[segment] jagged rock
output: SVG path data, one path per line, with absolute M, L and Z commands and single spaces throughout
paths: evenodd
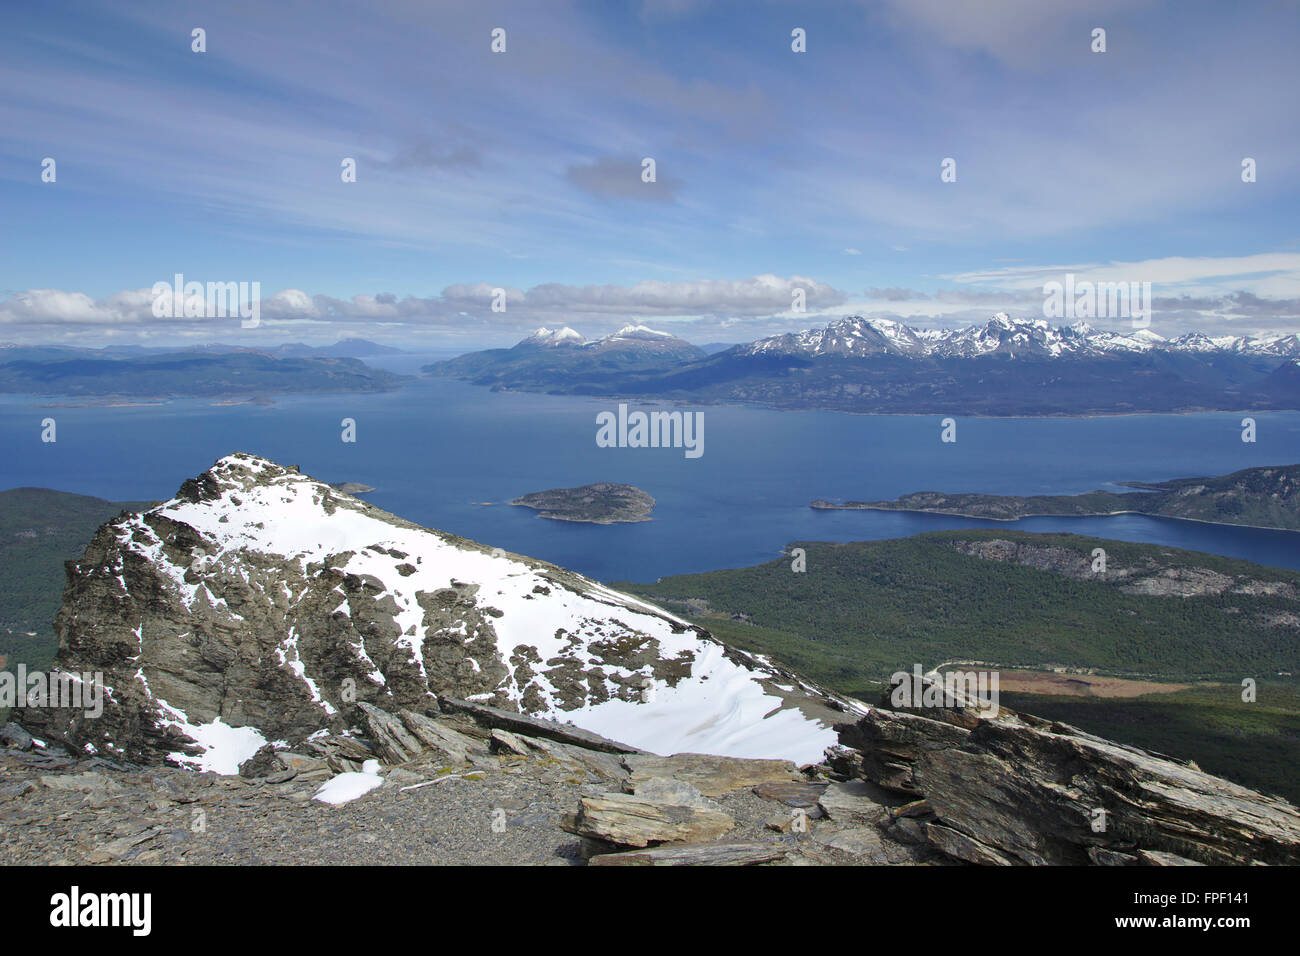
M 750 759 L 686 753 L 665 757 L 653 755 L 631 755 L 623 757 L 623 764 L 628 770 L 633 791 L 640 781 L 658 777 L 670 777 L 690 784 L 706 796 L 715 797 L 734 790 L 747 789 L 766 783 L 802 782 L 793 762 L 781 760 Z
M 0 746 L 7 748 L 25 751 L 32 749 L 34 745 L 32 736 L 17 723 L 10 721 L 0 728 Z
M 259 749 L 252 758 L 240 764 L 238 770 L 240 775 L 247 778 L 265 778 L 281 772 L 284 768 L 282 762 L 277 759 L 277 752 L 273 745 L 267 744 Z
M 895 807 L 889 811 L 892 819 L 933 816 L 933 810 L 927 800 L 921 799 Z
M 968 729 L 907 713 L 889 711 L 877 707 L 855 723 L 835 725 L 842 745 L 854 748 L 861 752 L 861 776 L 887 789 L 916 794 L 920 792 L 912 777 L 913 765 L 921 754 L 930 750 L 946 749 L 963 745 L 969 733 Z
M 604 751 L 591 750 L 542 738 L 529 738 L 529 743 L 552 758 L 558 763 L 584 775 L 593 783 L 623 782 L 626 778 L 627 772 L 618 756 Z
M 965 834 L 935 822 L 929 822 L 925 828 L 927 839 L 942 851 L 953 858 L 976 864 L 987 865 L 1014 865 L 1017 861 Z
M 275 758 L 283 769 L 300 772 L 327 768 L 326 760 L 286 751 L 281 751 L 275 753 Z
M 862 857 L 868 862 L 876 864 L 887 864 L 894 862 L 886 851 L 886 845 L 880 833 L 872 827 L 867 826 L 836 829 L 819 826 L 813 833 L 812 839 L 822 845 L 856 857 Z
M 858 750 L 846 746 L 836 745 L 825 749 L 825 761 L 832 774 L 841 779 L 855 779 L 863 776 L 863 754 Z M 845 725 L 837 724 L 836 728 L 837 732 Z
M 810 814 L 801 808 L 792 808 L 791 810 L 769 817 L 764 824 L 766 828 L 780 833 L 799 832 L 805 832 L 811 828 Z
M 1160 866 L 1201 866 L 1205 864 L 1168 852 L 1148 850 L 1139 850 L 1138 855 L 1139 860 L 1143 865 Z
M 727 843 L 684 846 L 664 846 L 647 849 L 601 854 L 590 857 L 588 866 L 743 866 L 770 863 L 781 859 L 788 854 L 790 848 L 768 843 Z
M 819 799 L 826 790 L 827 784 L 814 784 L 787 782 L 764 783 L 752 788 L 754 794 L 764 799 L 807 810 L 817 807 Z
M 926 829 L 931 841 L 952 856 L 968 861 L 1078 865 L 1112 860 L 1098 850 L 1127 854 L 1167 854 L 1203 864 L 1300 863 L 1300 811 L 1282 799 L 1265 796 L 1162 755 L 1099 738 L 1069 726 L 1007 711 L 996 718 L 977 720 L 972 730 L 909 713 L 896 713 L 877 707 L 856 723 L 840 728 L 843 744 L 865 747 L 863 767 L 867 778 L 925 798 L 938 820 Z
M 568 744 L 587 749 L 616 754 L 634 754 L 643 752 L 634 747 L 614 741 L 576 727 L 524 714 L 510 712 L 488 705 L 441 696 L 438 704 L 444 712 L 467 715 L 489 729 L 500 729 Z
M 734 819 L 723 811 L 706 807 L 663 804 L 621 793 L 610 793 L 598 796 L 580 798 L 578 812 L 562 824 L 566 830 L 580 836 L 620 846 L 645 847 L 653 843 L 676 842 L 699 842 L 713 840 L 734 827 Z
M 721 809 L 716 803 L 706 797 L 695 787 L 676 779 L 656 777 L 634 781 L 630 778 L 624 782 L 624 790 L 643 800 L 669 805 L 713 808 Z
M 482 747 L 471 738 L 439 723 L 438 721 L 408 709 L 399 710 L 400 719 L 409 732 L 428 748 L 437 750 L 447 755 L 456 764 L 470 763 L 470 754 L 481 751 Z
M 324 758 L 338 756 L 353 762 L 361 763 L 380 756 L 375 750 L 360 740 L 352 737 L 330 735 L 322 738 L 308 739 L 304 748 Z
M 36 785 L 32 782 L 28 780 L 22 780 L 15 783 L 0 785 L 0 802 L 11 800 L 24 796 L 28 793 L 36 789 Z
M 874 793 L 867 784 L 861 781 L 831 783 L 818 800 L 818 804 L 827 817 L 838 823 L 875 824 L 882 822 L 889 817 L 889 811 L 874 798 Z
M 530 752 L 530 748 L 519 738 L 508 731 L 497 728 L 492 731 L 490 742 L 490 747 L 493 752 L 511 754 L 519 756 L 527 756 Z
M 390 714 L 370 704 L 359 702 L 357 706 L 363 713 L 369 733 L 380 753 L 389 763 L 398 764 L 411 760 L 424 749 L 420 741 L 410 734 L 399 720 Z
M 53 775 L 44 775 L 40 777 L 40 781 L 43 785 L 52 789 L 63 790 L 74 790 L 89 793 L 111 793 L 121 791 L 121 785 L 116 781 L 100 773 L 92 771 L 77 774 Z

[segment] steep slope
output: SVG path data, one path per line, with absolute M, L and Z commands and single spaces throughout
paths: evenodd
M 84 753 L 103 752 L 146 764 L 172 759 L 228 773 L 270 741 L 296 744 L 321 731 L 342 732 L 357 724 L 356 703 L 420 709 L 437 693 L 561 720 L 653 752 L 696 751 L 811 761 L 835 740 L 829 725 L 845 701 L 826 706 L 826 695 L 765 662 L 733 651 L 678 617 L 560 568 L 416 526 L 285 467 L 247 454 L 233 454 L 183 485 L 175 498 L 141 513 L 123 515 L 100 528 L 81 561 L 68 564 L 68 588 L 55 626 L 61 643 L 56 667 L 70 673 L 101 672 L 109 694 L 99 719 L 64 709 L 27 709 L 19 720 L 37 735 L 62 740 Z
M 93 497 L 41 488 L 16 488 L 0 492 L 0 656 L 9 670 L 21 662 L 33 668 L 47 668 L 58 646 L 51 627 L 59 606 L 59 595 L 64 577 L 64 562 L 77 556 L 99 525 L 125 509 L 135 510 L 149 506 L 149 502 L 113 502 Z

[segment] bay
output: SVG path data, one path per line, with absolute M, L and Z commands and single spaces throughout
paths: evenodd
M 815 511 L 807 506 L 815 498 L 877 500 L 921 490 L 1007 494 L 1068 494 L 1115 487 L 1112 482 L 1223 474 L 1245 467 L 1300 462 L 1300 412 L 1256 413 L 1258 442 L 1241 442 L 1241 414 L 1030 419 L 958 419 L 956 443 L 941 443 L 939 416 L 881 416 L 771 410 L 755 407 L 682 405 L 679 410 L 704 412 L 704 455 L 688 460 L 681 448 L 599 448 L 595 441 L 597 412 L 616 411 L 616 403 L 576 397 L 494 392 L 456 381 L 421 379 L 390 393 L 277 397 L 272 405 L 215 405 L 209 400 L 173 400 L 161 405 L 52 407 L 58 400 L 17 396 L 0 397 L 0 488 L 40 486 L 119 500 L 162 499 L 228 452 L 247 451 L 293 465 L 324 481 L 358 481 L 377 488 L 365 500 L 418 523 L 569 567 L 602 580 L 652 580 L 661 576 L 749 565 L 775 558 L 792 540 L 877 540 L 948 528 L 985 527 L 1062 531 L 1199 550 L 1300 570 L 1299 534 L 1129 515 L 1095 518 L 1034 518 L 1003 522 L 890 512 Z M 550 521 L 506 502 L 528 492 L 599 481 L 632 483 L 658 499 L 652 522 L 602 526 Z M 58 442 L 41 442 L 41 421 L 56 420 Z M 356 443 L 341 441 L 344 418 L 356 420 Z M 673 408 L 633 403 L 633 408 Z

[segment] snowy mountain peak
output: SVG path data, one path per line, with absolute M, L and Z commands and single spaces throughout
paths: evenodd
M 676 337 L 671 333 L 655 330 L 643 325 L 631 324 L 623 327 L 605 338 L 611 339 L 620 338 L 645 338 L 672 339 Z
M 544 346 L 551 346 L 568 344 L 581 345 L 587 341 L 580 333 L 566 326 L 558 329 L 552 329 L 541 326 L 519 344 L 526 344 Z
M 176 497 L 137 514 L 125 514 L 104 525 L 73 569 L 56 627 L 61 640 L 57 668 L 70 673 L 102 672 L 109 689 L 102 718 L 84 722 L 78 712 L 51 711 L 47 732 L 85 752 L 99 752 L 142 763 L 173 761 L 229 774 L 271 740 L 295 745 L 322 731 L 345 732 L 359 724 L 356 702 L 421 711 L 439 694 L 558 720 L 661 754 L 683 751 L 814 761 L 835 739 L 824 693 L 766 661 L 726 648 L 708 633 L 658 608 L 561 568 L 415 525 L 287 467 L 239 452 L 182 485 Z
M 1042 318 L 1017 318 L 999 311 L 984 324 L 952 329 L 916 329 L 895 320 L 849 316 L 831 322 L 824 328 L 782 334 L 754 342 L 742 350 L 748 354 L 787 354 L 808 357 L 827 355 L 865 356 L 887 354 L 941 358 L 969 358 L 995 354 L 1013 357 L 1095 357 L 1146 352 L 1156 348 L 1174 351 L 1202 352 L 1227 351 L 1260 356 L 1300 356 L 1300 334 L 1264 340 L 1229 336 L 1213 337 L 1193 332 L 1169 341 L 1147 328 L 1121 332 L 1098 329 L 1083 320 L 1058 329 Z

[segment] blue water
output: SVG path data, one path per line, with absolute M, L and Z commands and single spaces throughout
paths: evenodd
M 560 564 L 603 580 L 649 580 L 672 574 L 748 565 L 771 559 L 791 540 L 875 540 L 946 528 L 1011 527 L 1034 531 L 1065 531 L 1207 551 L 1300 570 L 1300 535 L 1133 516 L 1075 519 L 1037 518 L 1008 523 L 902 513 L 814 511 L 807 506 L 815 498 L 876 500 L 919 490 L 1065 495 L 1109 486 L 1109 482 L 1223 474 L 1243 467 L 1300 462 L 1300 413 L 1257 413 L 1258 442 L 1240 441 L 1240 414 L 1062 419 L 958 419 L 958 442 L 941 444 L 939 416 L 863 416 L 824 412 L 783 412 L 747 407 L 688 406 L 704 412 L 704 455 L 692 461 L 679 449 L 614 449 L 595 446 L 595 415 L 613 403 L 569 397 L 495 393 L 458 382 L 425 379 L 385 395 L 283 396 L 272 406 L 212 406 L 209 401 L 185 400 L 154 407 L 48 407 L 51 399 L 0 397 L 0 487 L 42 486 L 118 500 L 164 499 L 223 454 L 242 449 L 293 465 L 324 481 L 360 481 L 377 487 L 366 500 L 416 522 Z M 653 522 L 599 527 L 551 521 L 503 503 L 526 492 L 603 480 L 636 484 L 658 499 Z M 56 418 L 58 442 L 41 443 L 41 419 Z M 358 442 L 341 442 L 340 420 L 356 419 Z

